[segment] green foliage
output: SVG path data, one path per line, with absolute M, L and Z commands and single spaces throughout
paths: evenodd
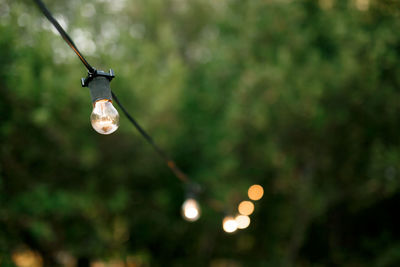
M 223 202 L 227 211 L 233 212 L 251 184 L 260 182 L 265 188 L 265 197 L 257 204 L 250 228 L 233 235 L 225 235 L 221 229 L 222 215 L 203 202 L 201 220 L 191 225 L 180 218 L 180 206 L 184 198 L 183 187 L 124 117 L 120 129 L 112 136 L 99 136 L 89 125 L 91 106 L 89 92 L 78 83 L 86 73 L 79 61 L 30 1 L 4 0 L 0 4 L 0 264 L 12 266 L 10 256 L 21 247 L 27 247 L 41 254 L 46 266 L 61 264 L 56 255 L 62 252 L 81 260 L 132 259 L 141 266 L 349 266 L 396 266 L 400 263 L 398 219 L 395 215 L 400 202 L 400 126 L 400 35 L 399 6 L 396 1 L 303 0 L 299 1 L 176 0 L 96 1 L 46 1 L 57 18 L 67 22 L 69 32 L 93 66 L 105 70 L 113 67 L 117 76 L 111 85 L 123 104 L 193 179 L 205 187 L 204 197 Z

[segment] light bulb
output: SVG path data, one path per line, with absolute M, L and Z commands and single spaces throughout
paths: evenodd
M 255 201 L 261 199 L 263 197 L 264 191 L 262 186 L 257 184 L 255 184 L 250 187 L 248 191 L 248 196 L 250 199 Z
M 119 125 L 119 115 L 117 111 L 112 104 L 111 100 L 107 99 L 102 99 L 95 102 L 93 110 L 90 117 L 92 126 L 98 133 L 103 134 L 110 134 L 114 132 L 118 129 Z
M 200 209 L 199 205 L 195 199 L 191 198 L 189 198 L 183 203 L 182 208 L 182 214 L 185 220 L 193 222 L 200 218 Z
M 110 134 L 114 132 L 118 129 L 119 125 L 119 115 L 117 111 L 112 104 L 112 94 L 110 86 L 110 82 L 114 77 L 114 73 L 111 69 L 109 73 L 99 70 L 95 70 L 94 72 L 89 73 L 87 78 L 82 78 L 82 87 L 89 87 L 91 97 L 93 105 L 93 110 L 91 114 L 91 124 L 95 131 L 101 134 Z
M 235 219 L 236 218 L 230 217 L 232 216 L 228 216 L 224 218 L 223 223 L 223 230 L 228 233 L 232 233 L 236 231 L 238 227 L 238 225 Z
M 250 201 L 243 201 L 239 204 L 238 209 L 238 210 L 241 215 L 251 215 L 253 213 L 254 209 L 254 204 Z
M 247 228 L 250 224 L 250 218 L 248 216 L 244 215 L 237 215 L 235 219 L 237 223 L 237 228 L 239 229 L 243 229 Z

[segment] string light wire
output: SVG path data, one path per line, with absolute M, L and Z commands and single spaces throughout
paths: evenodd
M 112 93 L 112 97 L 129 120 L 144 138 L 154 149 L 159 156 L 165 161 L 167 165 L 178 179 L 185 183 L 191 182 L 188 177 L 177 165 L 167 154 L 167 153 L 156 144 L 153 139 L 138 123 L 130 114 L 126 109 L 121 103 L 113 91 Z M 52 24 L 57 30 L 65 41 L 72 49 L 77 55 L 86 68 L 88 69 L 89 75 L 96 73 L 96 69 L 92 67 L 81 53 L 71 38 L 62 27 L 54 17 L 43 2 L 40 0 L 34 0 L 34 1 L 45 16 Z
M 165 161 L 167 165 L 174 174 L 180 181 L 189 185 L 189 187 L 198 186 L 198 185 L 192 182 L 189 178 L 177 165 L 168 155 L 168 154 L 155 143 L 153 139 L 140 125 L 127 110 L 121 103 L 115 93 L 111 92 L 113 100 L 115 101 L 127 118 L 132 124 L 139 132 L 142 136 L 153 148 L 156 153 Z M 91 66 L 79 50 L 71 38 L 62 27 L 54 17 L 43 2 L 40 0 L 34 0 L 34 1 L 47 19 L 48 19 L 57 30 L 66 43 L 67 43 L 76 54 L 87 69 L 90 75 L 97 75 L 97 70 Z M 216 211 L 223 211 L 223 204 L 218 201 L 209 199 L 206 203 Z M 198 189 L 197 192 L 198 194 L 201 189 Z
M 172 171 L 178 179 L 185 183 L 189 182 L 189 178 L 188 177 L 176 164 L 166 153 L 166 152 L 159 147 L 154 141 L 150 135 L 145 131 L 122 105 L 116 95 L 112 91 L 112 96 L 114 101 L 116 102 L 128 119 L 135 127 L 146 140 L 149 144 L 150 143 L 159 156 L 167 163 L 167 165 Z

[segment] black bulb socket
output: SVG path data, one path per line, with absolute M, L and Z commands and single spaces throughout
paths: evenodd
M 90 91 L 92 102 L 93 104 L 97 101 L 105 99 L 112 100 L 112 95 L 110 85 L 111 80 L 115 77 L 114 73 L 112 69 L 110 69 L 109 73 L 103 72 L 105 71 L 95 70 L 93 73 L 89 72 L 87 77 L 81 79 L 82 87 L 88 87 Z

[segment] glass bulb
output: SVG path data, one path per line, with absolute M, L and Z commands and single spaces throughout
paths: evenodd
M 241 215 L 247 215 L 247 216 L 252 214 L 254 210 L 254 204 L 252 202 L 248 201 L 243 201 L 239 204 L 238 209 L 238 210 Z
M 110 134 L 114 132 L 118 129 L 119 125 L 119 115 L 117 111 L 112 104 L 111 100 L 105 99 L 95 101 L 93 110 L 91 114 L 91 122 L 92 126 L 98 133 L 103 134 Z
M 248 189 L 248 196 L 250 199 L 255 201 L 261 199 L 263 197 L 264 191 L 262 186 L 257 184 L 253 185 Z
M 182 214 L 185 220 L 190 221 L 196 221 L 200 216 L 200 208 L 196 200 L 191 198 L 189 198 L 183 203 L 182 208 Z
M 228 233 L 232 233 L 236 231 L 238 227 L 237 222 L 234 217 L 228 216 L 224 218 L 223 223 L 223 230 Z
M 243 229 L 247 228 L 250 224 L 250 218 L 248 216 L 244 215 L 237 215 L 235 219 L 237 223 L 237 228 L 239 229 Z

